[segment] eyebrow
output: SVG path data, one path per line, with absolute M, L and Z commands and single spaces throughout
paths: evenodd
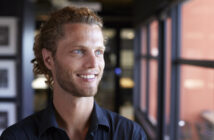
M 74 45 L 73 48 L 89 48 L 83 45 Z M 103 46 L 93 47 L 94 48 L 102 49 L 105 50 L 106 48 L 104 45 Z

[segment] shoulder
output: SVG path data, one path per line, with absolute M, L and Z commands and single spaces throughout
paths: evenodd
M 124 136 L 129 139 L 135 139 L 142 140 L 146 140 L 146 135 L 144 131 L 141 126 L 137 123 L 122 116 L 114 112 L 108 111 L 110 110 L 102 109 L 104 113 L 106 118 L 107 118 L 110 126 L 110 131 L 115 135 L 124 137 L 122 136 Z
M 43 111 L 36 113 L 29 116 L 13 125 L 4 130 L 1 136 L 0 135 L 0 140 L 14 140 L 18 139 L 17 140 L 21 138 L 24 140 L 26 139 L 30 139 L 30 136 L 37 133 L 38 129 L 39 126 L 38 126 L 40 119 L 40 115 L 42 112 Z
M 103 112 L 105 116 L 103 117 L 107 118 L 107 119 L 112 126 L 113 127 L 120 127 L 118 126 L 124 127 L 122 126 L 132 127 L 141 128 L 141 126 L 135 122 L 124 117 L 116 113 L 102 108 Z

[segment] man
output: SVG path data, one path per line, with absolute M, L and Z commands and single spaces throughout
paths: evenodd
M 34 50 L 35 58 L 33 61 L 35 74 L 43 74 L 47 77 L 47 82 L 53 90 L 53 102 L 44 110 L 30 116 L 5 130 L 0 139 L 3 140 L 60 140 L 111 140 L 145 140 L 146 138 L 145 134 L 139 125 L 131 121 L 112 112 L 105 110 L 97 105 L 94 100 L 94 96 L 97 92 L 97 88 L 103 74 L 104 64 L 104 53 L 105 49 L 102 31 L 102 20 L 93 12 L 86 8 L 67 7 L 53 13 L 47 22 L 41 28 L 39 34 L 35 37 Z

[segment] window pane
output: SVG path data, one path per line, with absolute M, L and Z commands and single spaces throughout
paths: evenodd
M 210 140 L 214 138 L 214 69 L 204 68 L 192 66 L 182 66 L 181 69 L 181 76 L 180 99 L 180 119 L 179 123 L 180 129 L 180 138 L 183 140 L 189 139 L 198 140 L 198 139 L 203 140 Z
M 152 22 L 150 26 L 150 55 L 154 56 L 154 57 L 158 56 L 158 20 L 157 22 L 156 20 Z
M 165 102 L 166 100 L 165 105 L 165 139 L 169 139 L 170 133 L 169 134 L 170 130 L 169 131 L 170 127 L 170 91 L 171 83 L 170 85 L 171 73 L 171 20 L 169 17 L 166 22 L 167 22 L 166 31 L 167 29 L 166 36 L 167 41 L 166 44 L 166 91 Z
M 149 79 L 150 81 L 149 85 L 150 83 L 149 90 L 149 117 L 151 122 L 155 125 L 156 125 L 157 121 L 157 86 L 158 82 L 157 81 L 158 77 L 157 72 L 158 74 L 158 65 L 157 60 L 150 60 L 150 69 L 149 73 L 150 71 L 149 77 L 150 75 Z
M 141 37 L 141 54 L 145 55 L 147 50 L 147 31 L 146 27 L 144 27 L 142 28 Z
M 181 14 L 182 19 L 181 32 L 182 41 L 181 43 L 182 47 L 181 51 L 181 55 L 183 58 L 192 59 L 214 59 L 214 54 L 213 56 L 214 50 L 214 17 L 214 0 L 192 0 L 184 3 L 182 7 L 182 16 Z
M 146 70 L 146 61 L 147 60 L 143 59 L 141 61 L 141 101 L 140 99 L 141 103 L 141 108 L 145 113 L 146 109 L 146 85 L 147 87 L 146 80 L 146 75 L 147 77 Z

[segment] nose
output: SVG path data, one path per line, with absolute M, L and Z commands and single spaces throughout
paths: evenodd
M 93 68 L 97 67 L 98 64 L 97 59 L 97 58 L 94 53 L 91 53 L 87 55 L 85 63 L 85 67 L 88 68 Z

